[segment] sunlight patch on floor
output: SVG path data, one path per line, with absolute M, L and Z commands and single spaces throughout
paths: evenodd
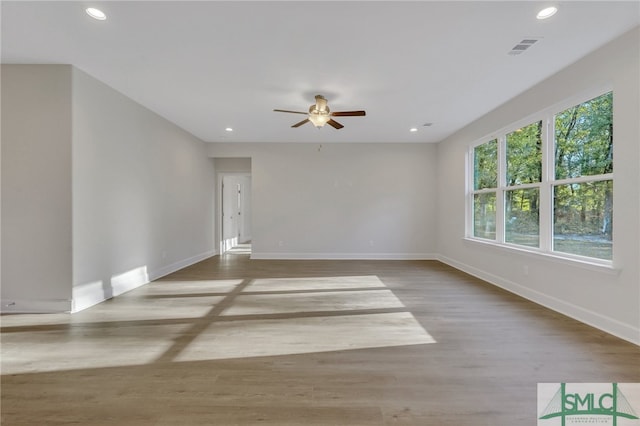
M 434 343 L 435 341 L 393 293 L 377 276 L 350 276 L 346 277 L 326 277 L 159 281 L 137 289 L 73 315 L 20 315 L 3 317 L 1 357 L 3 374 L 151 364 L 155 363 L 282 355 Z
M 193 342 L 178 356 L 177 361 L 190 361 L 284 355 L 346 350 L 435 343 L 435 341 L 424 329 L 409 312 L 391 313 L 270 320 L 246 320 L 214 323 Z
M 393 293 L 377 276 L 351 276 L 347 277 L 301 278 L 273 278 L 252 280 L 220 314 L 221 318 L 238 317 L 234 320 L 214 322 L 199 334 L 176 358 L 180 361 L 186 361 L 309 353 L 355 349 L 435 343 L 433 339 Z M 272 318 L 283 314 L 291 314 L 284 318 Z
M 367 276 L 346 276 L 324 277 L 286 278 L 260 278 L 252 280 L 251 284 L 246 288 L 246 292 L 263 292 L 286 291 L 321 290 L 339 290 L 361 288 L 379 288 L 388 289 L 376 275 L 369 275 Z
M 373 290 L 371 291 L 352 291 L 309 293 L 279 294 L 240 295 L 236 298 L 232 306 L 223 312 L 222 316 L 245 315 L 254 315 L 284 313 L 315 312 L 331 312 L 376 309 L 403 308 L 404 306 L 396 296 L 389 290 Z
M 96 329 L 83 327 L 48 331 L 28 332 L 31 338 L 27 341 L 24 333 L 2 333 L 2 375 L 11 374 L 113 367 L 149 364 L 171 348 L 173 343 L 172 339 L 188 329 L 189 325 L 133 325 Z

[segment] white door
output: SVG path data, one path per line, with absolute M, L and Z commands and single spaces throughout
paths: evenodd
M 222 185 L 222 207 L 221 211 L 222 219 L 222 248 L 223 252 L 232 248 L 238 244 L 239 230 L 240 194 L 241 184 L 236 176 L 223 176 Z

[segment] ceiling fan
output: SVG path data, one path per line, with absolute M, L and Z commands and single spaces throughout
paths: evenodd
M 308 112 L 304 112 L 278 109 L 274 109 L 273 111 L 309 115 L 306 119 L 299 122 L 291 126 L 294 128 L 298 127 L 308 122 L 310 122 L 318 128 L 323 127 L 326 123 L 339 130 L 345 126 L 332 119 L 332 117 L 357 116 L 365 116 L 366 112 L 361 110 L 359 111 L 349 111 L 331 112 L 327 104 L 327 100 L 321 95 L 316 95 L 315 97 L 316 103 L 310 106 Z

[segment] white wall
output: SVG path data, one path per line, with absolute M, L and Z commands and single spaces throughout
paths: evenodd
M 640 214 L 639 165 L 640 116 L 639 53 L 640 30 L 636 29 L 596 51 L 471 124 L 438 145 L 438 251 L 443 261 L 552 308 L 629 340 L 640 343 L 640 230 L 638 218 Z M 609 86 L 614 88 L 614 264 L 616 271 L 607 271 L 579 266 L 575 263 L 555 261 L 538 255 L 525 254 L 465 241 L 465 154 L 470 144 L 494 131 L 538 111 L 584 92 Z
M 2 65 L 2 312 L 57 312 L 82 309 L 214 254 L 215 172 L 204 143 L 193 136 L 79 70 L 67 65 Z
M 215 182 L 213 162 L 208 156 L 204 143 L 195 137 L 81 71 L 73 68 L 73 208 L 74 226 L 73 243 L 74 301 L 76 310 L 125 291 L 214 254 Z
M 28 66 L 2 65 L 1 96 L 2 180 L 2 276 L 1 295 L 3 311 L 69 311 L 71 304 L 72 255 L 71 146 L 71 67 L 66 65 Z
M 214 166 L 217 173 L 244 173 L 251 174 L 251 158 L 213 158 Z
M 435 210 L 436 146 L 424 144 L 323 144 L 287 144 L 216 143 L 210 145 L 209 156 L 214 157 L 251 157 L 252 181 L 252 233 L 254 258 L 433 258 L 435 251 Z

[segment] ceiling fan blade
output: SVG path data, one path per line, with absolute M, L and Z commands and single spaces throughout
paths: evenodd
M 365 116 L 367 112 L 360 110 L 362 111 L 343 111 L 333 112 L 329 115 L 334 116 Z
M 336 129 L 340 129 L 344 127 L 343 125 L 332 119 L 329 119 L 327 123 Z
M 303 120 L 291 126 L 292 128 L 296 128 L 310 121 L 309 119 L 304 119 L 306 120 Z
M 301 114 L 308 115 L 308 112 L 303 112 L 287 110 L 278 109 L 274 109 L 273 111 L 278 112 L 293 113 L 297 114 Z

